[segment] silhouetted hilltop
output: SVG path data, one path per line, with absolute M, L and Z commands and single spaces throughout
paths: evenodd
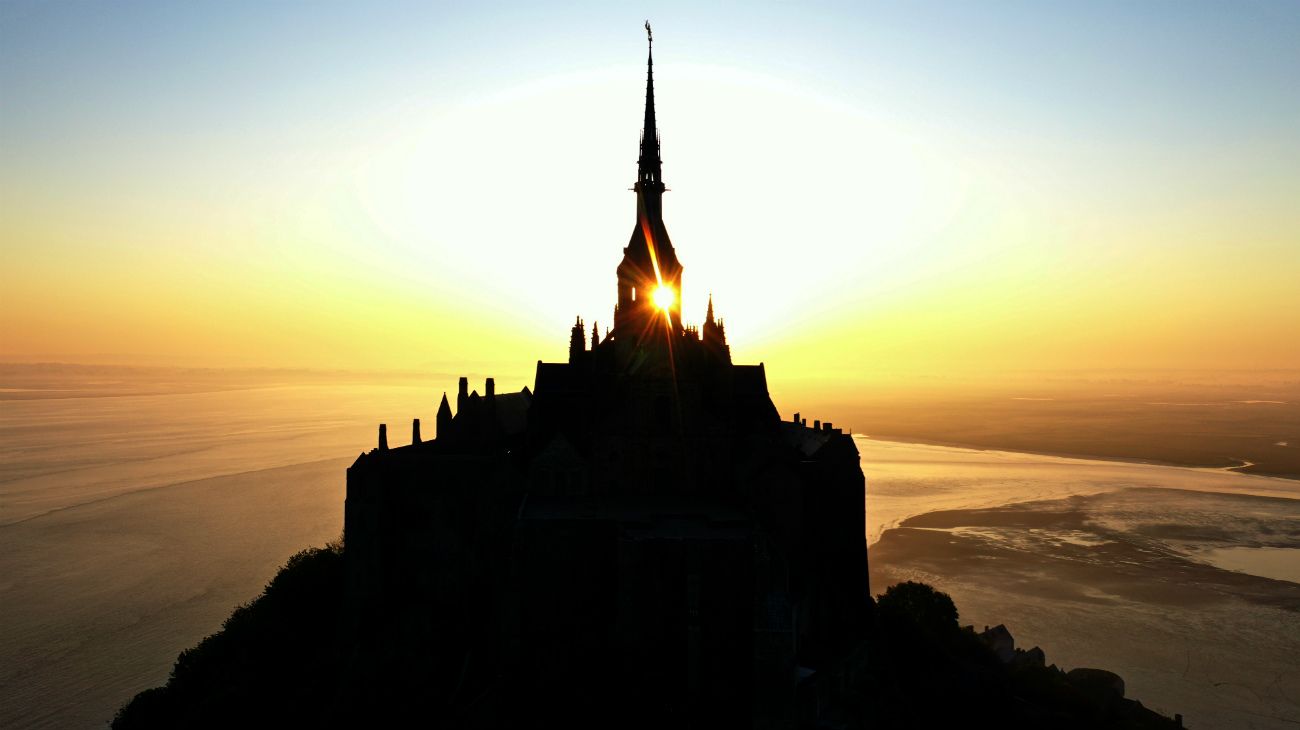
M 140 694 L 115 720 L 116 728 L 283 725 L 323 727 L 432 725 L 443 727 L 921 727 L 987 725 L 995 727 L 1165 727 L 1171 722 L 1123 698 L 1119 678 L 1097 671 L 1068 675 L 1042 664 L 1042 652 L 1016 652 L 1005 630 L 981 636 L 959 628 L 952 600 L 922 585 L 906 584 L 871 599 L 864 528 L 865 480 L 852 435 L 822 419 L 780 415 L 769 393 L 765 365 L 733 363 L 724 322 L 710 302 L 698 327 L 682 316 L 683 268 L 664 221 L 661 145 L 655 110 L 652 38 L 647 22 L 646 88 L 632 232 L 614 271 L 613 329 L 574 319 L 566 362 L 538 362 L 533 387 L 498 394 L 494 378 L 485 378 L 481 394 L 462 376 L 453 402 L 443 394 L 431 440 L 414 417 L 408 443 L 400 444 L 381 423 L 375 448 L 360 454 L 348 470 L 344 520 L 345 545 L 297 554 L 257 601 L 236 611 L 221 632 L 181 656 L 166 687 Z
M 269 723 L 289 727 L 327 724 L 336 709 L 336 693 L 342 673 L 342 652 L 338 630 L 343 594 L 343 558 L 341 546 L 335 545 L 304 550 L 291 557 L 258 598 L 235 609 L 220 630 L 178 656 L 166 686 L 143 691 L 118 712 L 112 727 L 238 727 Z
M 373 653 L 378 647 L 356 646 L 344 639 L 342 600 L 345 576 L 341 545 L 331 545 L 294 554 L 257 599 L 235 610 L 220 631 L 180 654 L 167 685 L 140 693 L 120 710 L 112 725 L 114 729 L 267 726 L 353 727 L 395 722 L 458 728 L 572 724 L 562 706 L 540 715 L 537 708 L 512 701 L 513 680 L 503 676 L 485 692 L 469 696 L 456 691 L 466 667 L 461 656 L 429 656 L 423 664 L 387 663 Z M 1076 669 L 1068 673 L 1046 664 L 1041 649 L 1017 650 L 1008 630 L 1001 626 L 978 633 L 958 625 L 958 611 L 948 596 L 920 583 L 902 583 L 862 606 L 869 632 L 837 666 L 799 678 L 798 703 L 800 728 L 885 728 L 989 726 L 999 728 L 1175 728 L 1181 725 L 1123 697 L 1122 679 L 1098 669 Z M 605 726 L 637 726 L 643 707 L 605 707 Z M 568 678 L 597 688 L 602 667 L 591 667 L 588 675 Z M 750 725 L 751 707 L 736 707 L 735 726 Z

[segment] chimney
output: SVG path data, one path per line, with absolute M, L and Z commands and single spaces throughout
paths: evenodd
M 384 451 L 388 450 L 386 424 L 379 424 L 378 447 L 379 451 Z
M 420 418 L 414 418 L 412 426 L 412 444 L 419 444 L 422 442 L 420 430 Z
M 800 423 L 800 413 L 796 412 L 793 416 L 792 422 L 796 424 Z
M 825 430 L 829 432 L 833 430 L 831 422 L 826 422 L 824 425 L 824 430 Z
M 468 378 L 463 376 L 459 378 L 456 415 L 461 415 L 464 411 L 468 398 Z
M 487 377 L 485 383 L 485 395 L 482 426 L 489 437 L 496 433 L 497 417 L 495 398 L 495 382 L 493 377 Z
M 816 432 L 821 430 L 821 424 L 820 420 L 814 420 L 814 424 L 813 428 Z
M 806 428 L 807 426 L 807 422 L 806 418 L 801 418 L 800 422 L 802 426 Z

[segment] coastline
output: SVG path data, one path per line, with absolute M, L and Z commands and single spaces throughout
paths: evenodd
M 350 457 L 338 457 L 185 480 L 85 502 L 0 527 L 0 606 L 0 703 L 0 727 L 29 728 L 87 727 L 107 721 L 118 706 L 135 693 L 164 681 L 179 653 L 220 628 L 232 609 L 254 598 L 289 556 L 308 546 L 323 544 L 337 537 L 342 527 L 343 479 Z M 44 708 L 41 715 L 28 714 L 30 708 Z
M 962 625 L 1007 625 L 1021 646 L 1040 645 L 1052 661 L 1065 668 L 1102 667 L 1121 675 L 1134 696 L 1158 711 L 1183 714 L 1189 726 L 1210 730 L 1243 727 L 1279 730 L 1300 721 L 1300 676 L 1291 671 L 1300 642 L 1293 629 L 1300 612 L 1300 585 L 1290 564 L 1300 552 L 1300 483 L 1222 470 L 971 447 L 855 436 L 867 478 L 868 536 L 879 535 L 870 545 L 869 568 L 873 595 L 907 579 L 929 584 L 954 598 Z
M 12 605 L 26 606 L 27 619 L 10 614 L 12 640 L 30 647 L 88 633 L 107 620 L 125 628 L 86 646 L 66 646 L 5 691 L 14 693 L 15 707 L 44 703 L 53 706 L 68 686 L 83 694 L 83 710 L 67 708 L 25 724 L 29 727 L 54 727 L 74 718 L 98 720 L 129 693 L 159 682 L 178 652 L 217 627 L 233 606 L 252 598 L 281 561 L 297 549 L 336 537 L 340 518 L 345 456 L 175 481 L 163 489 L 143 489 L 84 503 L 0 530 L 25 548 L 9 551 Z M 897 511 L 904 501 L 924 503 L 918 514 L 964 508 L 955 502 L 979 501 L 986 507 L 1106 490 L 1089 480 L 1115 474 L 1142 481 L 1155 480 L 1166 466 L 1131 460 L 1048 454 L 855 436 L 886 449 L 883 455 L 863 449 L 870 509 L 884 499 Z M 966 575 L 939 576 L 936 586 L 952 588 L 968 616 L 1003 622 L 1069 664 L 1114 666 L 1136 685 L 1152 681 L 1141 674 L 1155 663 L 1116 661 L 1082 639 L 1065 635 L 1014 605 L 1000 602 L 1003 591 L 985 594 Z M 913 565 L 888 564 L 891 547 L 873 546 L 873 573 L 926 579 L 910 572 L 953 568 L 936 553 Z M 1164 484 L 1240 482 L 1243 488 L 1264 484 L 1211 469 L 1177 466 L 1187 477 L 1166 474 Z M 72 587 L 98 597 L 95 604 L 84 602 L 65 592 Z M 1057 490 L 1061 469 L 1079 477 Z M 82 540 L 68 541 L 68 535 L 93 525 Z M 1054 489 L 1050 492 L 1022 479 L 1029 476 Z M 129 579 L 112 580 L 116 570 L 128 570 Z M 71 584 L 69 571 L 90 581 Z M 29 650 L 10 645 L 10 657 Z M 938 463 L 916 467 L 915 459 Z M 1166 705 L 1182 709 L 1181 698 Z M 997 489 L 981 490 L 981 480 Z M 946 462 L 940 449 L 952 449 Z M 970 560 L 955 567 L 972 568 Z M 1288 496 L 1300 495 L 1300 484 Z
M 1281 479 L 1300 483 L 1300 474 L 1244 471 L 1257 464 L 1241 459 L 1235 459 L 1241 463 L 1235 465 L 1219 466 L 1146 458 L 1127 457 L 1030 449 L 1002 448 L 962 442 L 904 436 L 884 436 L 855 432 L 851 436 L 873 441 L 907 445 L 931 446 L 979 452 L 1021 454 L 1091 462 L 1103 462 L 1189 469 L 1204 472 L 1220 472 L 1240 474 L 1246 476 Z

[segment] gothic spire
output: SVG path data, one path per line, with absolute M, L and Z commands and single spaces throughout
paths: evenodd
M 660 146 L 655 113 L 653 77 L 653 38 L 650 24 L 647 20 L 645 24 L 648 41 L 647 79 L 645 112 L 638 165 L 638 180 L 643 192 L 648 192 L 651 188 L 656 192 L 662 192 Z
M 714 313 L 712 297 L 711 291 L 708 300 L 708 304 L 706 318 L 706 323 L 711 325 L 714 321 Z
M 580 317 L 575 317 L 575 323 L 571 330 L 570 353 L 570 363 L 577 362 L 585 351 L 584 326 Z

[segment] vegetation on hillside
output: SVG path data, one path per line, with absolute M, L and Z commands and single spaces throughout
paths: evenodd
M 1008 728 L 1175 728 L 1178 724 L 1122 697 L 1115 675 L 1099 670 L 1076 670 L 1068 674 L 1038 661 L 1003 661 L 972 629 L 958 626 L 958 611 L 949 596 L 921 583 L 896 584 L 865 607 L 871 617 L 872 632 L 835 668 L 812 675 L 799 686 L 800 727 L 860 728 L 987 727 Z M 301 551 L 290 559 L 257 599 L 236 609 L 219 631 L 180 655 L 165 686 L 141 692 L 116 714 L 115 730 L 257 726 L 336 727 L 367 725 L 379 720 L 419 719 L 421 724 L 440 726 L 484 726 L 427 704 L 440 693 L 403 687 L 400 692 L 373 693 L 374 677 L 350 677 L 352 648 L 343 643 L 344 570 L 341 545 Z M 523 709 L 495 708 L 489 726 Z M 737 707 L 737 725 L 749 725 L 749 708 Z

